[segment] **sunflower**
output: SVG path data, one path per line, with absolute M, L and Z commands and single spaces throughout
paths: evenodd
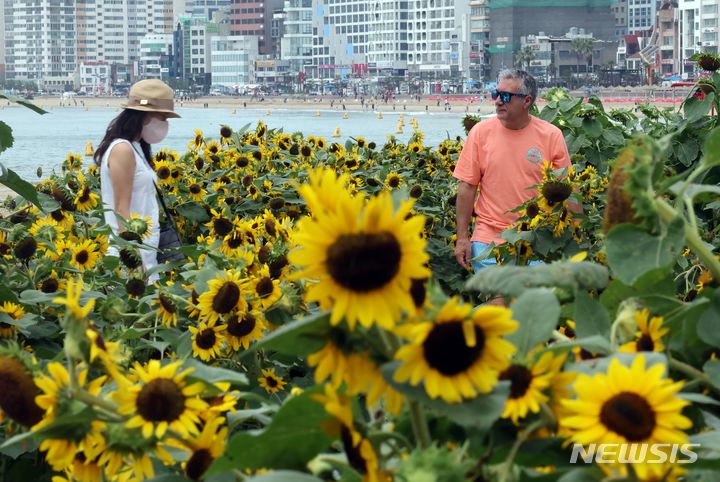
M 361 475 L 363 482 L 378 482 L 387 480 L 386 475 L 380 469 L 377 455 L 370 441 L 362 436 L 354 427 L 351 402 L 347 396 L 338 393 L 329 385 L 325 385 L 325 391 L 323 395 L 319 394 L 313 396 L 314 400 L 322 404 L 326 412 L 335 418 L 335 423 L 331 426 L 332 435 L 337 435 L 342 443 L 349 465 Z
M 583 374 L 579 375 L 574 385 L 576 399 L 563 401 L 572 414 L 559 420 L 561 426 L 568 430 L 570 441 L 580 444 L 630 444 L 631 449 L 641 449 L 642 445 L 665 444 L 684 444 L 688 438 L 684 431 L 692 426 L 692 422 L 680 413 L 690 402 L 677 396 L 684 383 L 664 378 L 665 366 L 660 363 L 646 369 L 644 355 L 640 354 L 634 358 L 630 367 L 625 366 L 616 358 L 611 360 L 607 373 L 598 373 L 593 376 Z M 651 470 L 647 464 L 640 463 L 632 465 L 641 480 Z M 611 453 L 604 453 L 605 458 L 613 457 Z
M 54 293 L 60 290 L 65 290 L 67 283 L 65 279 L 60 279 L 56 271 L 52 270 L 51 274 L 41 280 L 36 286 L 38 290 L 43 292 L 47 294 Z
M 113 395 L 120 406 L 118 410 L 120 414 L 132 416 L 125 426 L 129 428 L 141 428 L 143 437 L 150 438 L 154 435 L 161 439 L 169 428 L 184 438 L 198 433 L 197 425 L 200 421 L 198 413 L 207 408 L 207 403 L 197 396 L 204 388 L 203 383 L 188 384 L 185 379 L 192 369 L 177 373 L 182 362 L 170 363 L 161 368 L 159 360 L 151 360 L 144 366 L 136 362 L 131 370 L 137 383 L 125 384 Z
M 78 211 L 83 212 L 89 211 L 97 206 L 100 198 L 98 195 L 92 192 L 89 186 L 84 186 L 83 184 L 80 188 L 76 197 L 75 198 L 74 203 Z
M 636 322 L 639 330 L 636 334 L 636 340 L 625 343 L 619 349 L 620 352 L 631 353 L 646 351 L 652 351 L 661 352 L 665 350 L 665 346 L 662 341 L 662 337 L 670 331 L 668 327 L 663 327 L 663 317 L 653 317 L 648 321 L 650 311 L 646 308 L 636 312 L 634 316 Z
M 331 383 L 334 387 L 339 387 L 344 380 L 349 380 L 349 361 L 343 350 L 334 341 L 329 341 L 318 351 L 308 356 L 307 362 L 310 367 L 316 367 L 314 377 L 316 384 L 321 384 L 330 377 Z M 341 331 L 337 333 L 341 336 Z
M 446 402 L 455 403 L 476 397 L 478 393 L 489 393 L 495 385 L 501 372 L 510 366 L 510 359 L 515 350 L 514 346 L 501 337 L 517 330 L 517 322 L 511 319 L 512 313 L 508 308 L 485 305 L 473 310 L 470 305 L 459 302 L 454 296 L 441 308 L 434 322 L 422 322 L 409 327 L 408 334 L 411 342 L 398 350 L 395 357 L 403 362 L 394 375 L 395 381 L 418 385 L 422 380 L 427 393 L 433 398 L 442 397 Z
M 282 377 L 275 374 L 275 368 L 269 369 L 263 369 L 261 372 L 262 376 L 257 379 L 261 387 L 265 389 L 269 393 L 275 393 L 283 390 L 287 382 L 286 383 Z
M 211 213 L 213 217 L 205 226 L 210 227 L 210 234 L 215 237 L 222 238 L 230 233 L 234 227 L 234 222 L 227 218 L 223 212 L 212 209 Z
M 207 194 L 207 190 L 203 186 L 203 185 L 196 180 L 191 178 L 187 180 L 189 193 L 188 195 L 189 199 L 199 202 L 204 201 Z
M 168 292 L 162 289 L 158 290 L 158 296 L 152 301 L 151 305 L 157 305 L 157 315 L 161 317 L 161 322 L 164 326 L 171 327 L 177 325 L 178 315 L 177 317 L 178 308 L 176 303 Z
M 248 304 L 245 298 L 247 291 L 247 282 L 242 280 L 242 273 L 238 271 L 228 270 L 224 270 L 223 274 L 218 274 L 216 278 L 208 282 L 208 290 L 199 296 L 197 306 L 200 311 L 200 318 L 209 321 L 217 321 L 221 316 L 225 316 L 236 310 L 243 311 L 247 309 Z
M 395 173 L 389 173 L 385 180 L 385 184 L 388 188 L 393 189 L 397 189 L 402 183 L 403 179 L 399 174 Z
M 267 327 L 267 324 L 263 317 L 261 312 L 253 307 L 253 305 L 249 305 L 248 309 L 244 311 L 236 311 L 226 318 L 227 323 L 225 333 L 227 349 L 237 351 L 241 348 L 247 349 L 252 341 L 256 341 L 262 338 L 264 331 Z
M 100 254 L 97 249 L 98 248 L 97 244 L 89 240 L 85 240 L 79 244 L 74 244 L 71 248 L 71 253 L 70 263 L 79 270 L 83 271 L 94 268 L 100 258 Z
M 9 301 L 4 301 L 0 307 L 0 313 L 4 313 L 14 320 L 17 320 L 23 317 L 25 313 L 23 306 Z M 12 338 L 19 329 L 16 325 L 14 325 L 0 321 L 0 338 Z
M 510 418 L 516 426 L 519 419 L 526 417 L 529 412 L 537 414 L 540 410 L 540 404 L 547 402 L 549 398 L 543 391 L 549 387 L 555 374 L 559 372 L 566 358 L 565 354 L 555 357 L 552 352 L 546 352 L 530 367 L 520 364 L 512 364 L 500 374 L 499 379 L 510 381 L 510 393 L 506 401 L 502 418 Z
M 47 216 L 47 217 L 38 218 L 31 226 L 28 231 L 31 236 L 38 238 L 52 241 L 63 237 L 63 232 L 60 228 L 58 222 L 51 217 Z
M 203 475 L 215 459 L 217 459 L 225 451 L 225 444 L 228 433 L 228 428 L 224 426 L 225 420 L 223 417 L 215 417 L 205 423 L 201 432 L 197 435 L 185 440 L 172 439 L 168 440 L 168 445 L 189 451 L 190 455 L 187 460 L 182 463 L 182 467 L 187 477 L 194 481 L 202 480 Z
M 99 359 L 113 379 L 117 379 L 121 376 L 118 367 L 118 363 L 121 356 L 121 347 L 120 343 L 107 341 L 103 338 L 100 332 L 95 327 L 91 327 L 84 331 L 90 343 L 89 363 Z
M 22 361 L 14 356 L 3 354 L 0 358 L 0 413 L 4 413 L 21 425 L 32 426 L 40 422 L 45 410 L 37 405 L 36 398 L 40 392 L 29 370 Z
M 346 383 L 349 395 L 366 394 L 365 400 L 368 411 L 382 399 L 384 400 L 384 408 L 393 415 L 398 415 L 403 406 L 404 400 L 404 396 L 392 388 L 385 380 L 378 366 L 371 359 L 370 354 L 351 353 L 347 358 L 347 365 L 348 367 Z
M 61 297 L 57 297 L 52 300 L 53 303 L 57 303 L 66 306 L 66 312 L 70 313 L 78 320 L 85 320 L 90 312 L 93 310 L 95 303 L 95 299 L 89 299 L 84 308 L 80 304 L 80 298 L 84 284 L 82 278 L 78 277 L 75 281 L 71 279 L 67 281 L 66 294 L 65 298 Z
M 253 295 L 257 297 L 263 308 L 266 309 L 271 306 L 282 297 L 282 292 L 279 287 L 279 281 L 270 277 L 269 266 L 264 265 L 255 276 L 249 281 L 252 288 Z
M 424 146 L 422 144 L 418 143 L 412 143 L 408 145 L 408 150 L 413 153 L 415 154 L 419 154 L 420 153 L 424 150 Z
M 167 160 L 162 160 L 155 163 L 154 167 L 157 177 L 159 185 L 164 186 L 172 184 L 173 180 L 171 176 L 171 166 Z
M 215 320 L 207 322 L 201 322 L 198 327 L 189 326 L 188 329 L 192 335 L 192 342 L 193 356 L 197 357 L 204 361 L 209 361 L 220 356 L 223 344 L 223 339 L 220 335 L 226 326 L 215 326 Z
M 146 239 L 150 237 L 152 233 L 152 220 L 147 216 L 142 216 L 138 214 L 134 213 L 125 221 L 125 226 L 127 230 L 137 234 L 142 239 Z
M 319 281 L 307 287 L 307 300 L 319 302 L 323 309 L 332 308 L 331 323 L 336 326 L 344 316 L 352 330 L 358 321 L 367 328 L 375 322 L 386 328 L 393 326 L 401 311 L 412 312 L 414 307 L 409 291 L 411 279 L 428 277 L 430 273 L 425 265 L 429 258 L 425 250 L 426 242 L 421 236 L 425 220 L 420 216 L 409 216 L 413 201 L 405 201 L 395 212 L 390 194 L 386 191 L 371 199 L 361 211 L 364 198 L 360 196 L 351 197 L 344 189 L 346 177 L 324 174 L 332 187 L 331 192 L 342 192 L 336 199 L 326 199 L 327 193 L 319 193 L 315 186 L 302 188 L 301 193 L 311 209 L 313 217 L 300 220 L 294 239 L 299 248 L 289 254 L 289 260 L 302 269 L 294 277 L 311 279 Z
M 5 259 L 12 259 L 12 246 L 8 241 L 6 232 L 0 230 L 0 255 Z

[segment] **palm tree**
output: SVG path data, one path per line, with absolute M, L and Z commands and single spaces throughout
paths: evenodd
M 527 45 L 516 52 L 515 57 L 515 63 L 521 67 L 525 67 L 526 72 L 528 70 L 531 62 L 537 58 L 537 54 L 533 48 Z
M 576 53 L 578 63 L 576 71 L 579 75 L 579 65 L 581 57 L 585 59 L 586 65 L 586 83 L 587 81 L 587 76 L 593 52 L 593 38 L 585 37 L 571 39 L 570 50 Z

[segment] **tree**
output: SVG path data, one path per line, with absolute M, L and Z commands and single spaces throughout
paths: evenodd
M 516 52 L 515 57 L 515 63 L 520 67 L 527 71 L 529 68 L 531 62 L 537 58 L 537 55 L 535 51 L 532 47 L 526 45 L 526 46 Z
M 579 75 L 579 69 L 580 59 L 584 57 L 586 64 L 586 84 L 587 82 L 588 71 L 592 60 L 593 48 L 593 42 L 592 38 L 586 37 L 572 38 L 570 47 L 571 51 L 575 52 L 578 61 L 576 71 Z

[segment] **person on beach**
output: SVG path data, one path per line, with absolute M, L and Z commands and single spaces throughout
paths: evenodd
M 504 70 L 499 73 L 497 87 L 490 95 L 495 102 L 496 116 L 479 122 L 470 131 L 460 155 L 453 175 L 459 182 L 456 201 L 457 233 L 455 256 L 458 263 L 464 268 L 468 268 L 471 263 L 475 271 L 496 263 L 494 259 L 475 260 L 491 243 L 500 244 L 506 241 L 498 236 L 520 216 L 511 211 L 536 195 L 536 191 L 529 188 L 543 181 L 541 167 L 544 160 L 550 161 L 555 169 L 564 168 L 570 165 L 570 157 L 562 132 L 550 123 L 529 114 L 537 95 L 536 79 L 523 70 Z M 468 227 L 473 211 L 477 217 L 471 238 L 468 234 Z
M 166 136 L 169 128 L 167 119 L 181 117 L 174 112 L 173 91 L 168 85 L 156 79 L 138 81 L 130 89 L 127 102 L 122 105 L 123 111 L 111 121 L 101 142 L 94 155 L 95 163 L 100 167 L 101 199 L 106 209 L 105 220 L 116 235 L 123 231 L 119 218 L 128 220 L 133 214 L 150 220 L 150 235 L 142 242 L 157 249 L 160 235 L 159 211 L 156 187 L 156 175 L 153 167 L 150 145 L 161 142 Z M 151 249 L 141 249 L 139 254 L 145 271 L 157 265 L 156 251 Z M 118 256 L 117 250 L 111 246 L 110 255 Z

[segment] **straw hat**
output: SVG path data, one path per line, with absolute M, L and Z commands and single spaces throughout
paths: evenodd
M 157 79 L 148 79 L 137 82 L 131 86 L 128 96 L 128 101 L 121 105 L 123 108 L 142 111 L 155 112 L 163 113 L 172 118 L 178 118 L 181 116 L 174 112 L 174 94 L 172 89 L 165 83 Z

